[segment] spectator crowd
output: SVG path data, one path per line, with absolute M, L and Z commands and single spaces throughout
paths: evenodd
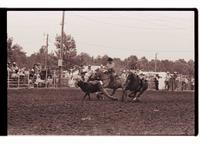
M 119 75 L 119 77 L 126 78 L 129 72 L 135 73 L 136 75 L 142 79 L 146 79 L 148 81 L 149 85 L 149 89 L 153 89 L 157 90 L 162 89 L 175 91 L 176 90 L 194 90 L 195 85 L 194 78 L 185 75 L 179 74 L 176 72 L 171 73 L 169 72 L 164 72 L 165 76 L 163 75 L 158 75 L 161 73 L 157 72 L 152 72 L 154 73 L 146 72 L 142 72 L 141 70 L 137 69 L 130 70 L 126 69 L 124 69 L 120 72 L 114 72 L 111 68 L 115 65 L 113 64 L 108 64 L 108 66 L 104 66 L 102 65 L 98 66 L 94 66 L 90 65 L 86 66 L 81 65 L 80 67 L 75 67 L 67 71 L 63 71 L 63 77 L 62 75 L 64 86 L 73 87 L 74 87 L 74 79 L 78 74 L 84 81 L 88 81 L 91 75 L 100 69 L 103 70 L 107 69 L 111 71 L 114 75 Z M 17 62 L 8 62 L 7 66 L 8 78 L 16 79 L 20 79 L 22 80 L 26 78 L 28 79 L 30 86 L 37 87 L 53 86 L 56 87 L 58 83 L 58 78 L 59 74 L 58 70 L 50 70 L 52 69 L 42 67 L 40 63 L 34 64 L 34 65 L 31 70 L 24 67 L 20 69 L 16 63 Z M 164 87 L 160 87 L 160 83 L 164 83 Z

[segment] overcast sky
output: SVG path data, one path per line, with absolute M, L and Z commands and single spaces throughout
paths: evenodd
M 154 59 L 156 51 L 158 54 L 158 59 L 163 59 L 176 60 L 182 58 L 186 60 L 193 59 L 194 61 L 194 12 L 184 11 L 129 11 L 65 11 L 65 23 L 64 30 L 67 34 L 71 34 L 75 38 L 78 53 L 85 52 L 92 56 L 102 55 L 106 54 L 111 57 L 118 57 L 123 59 L 131 55 L 135 55 L 139 57 L 145 56 L 148 59 Z M 7 17 L 8 21 L 7 24 L 8 36 L 13 37 L 15 43 L 17 43 L 22 46 L 24 51 L 29 55 L 38 51 L 45 42 L 45 34 L 49 33 L 49 52 L 56 50 L 54 44 L 56 35 L 61 33 L 61 23 L 62 11 L 9 11 Z

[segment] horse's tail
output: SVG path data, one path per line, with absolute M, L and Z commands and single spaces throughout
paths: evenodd
M 148 88 L 148 84 L 147 80 L 141 79 L 141 85 L 140 90 L 142 91 L 147 89 Z

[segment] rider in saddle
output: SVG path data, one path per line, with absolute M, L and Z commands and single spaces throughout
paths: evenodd
M 79 68 L 79 73 L 78 73 L 81 77 L 83 81 L 85 81 L 85 77 L 86 71 L 84 70 L 84 66 L 82 64 Z
M 110 75 L 111 82 L 115 81 L 114 80 L 114 77 L 116 77 L 116 74 L 114 69 L 115 65 L 115 63 L 114 63 L 112 58 L 109 57 L 107 60 L 107 62 L 106 67 L 107 71 Z

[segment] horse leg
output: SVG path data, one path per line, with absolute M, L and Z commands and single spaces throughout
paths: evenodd
M 127 97 L 127 92 L 124 88 L 123 91 L 121 92 L 123 92 L 122 96 L 122 100 L 120 101 L 124 102 L 124 101 Z
M 141 90 L 138 94 L 139 95 L 136 95 L 133 99 L 134 102 L 138 102 L 140 100 L 138 98 L 143 94 L 145 90 Z
M 132 91 L 128 96 L 132 98 L 133 97 L 135 97 L 136 93 L 136 91 Z
M 116 91 L 116 89 L 113 89 L 112 93 L 111 94 L 112 97 L 115 93 Z
M 85 100 L 85 99 L 88 94 L 89 93 L 85 93 L 85 95 L 83 97 L 82 101 Z
M 100 100 L 100 96 L 99 93 L 96 93 L 96 96 L 98 100 Z
M 137 93 L 137 91 L 133 91 L 127 96 L 131 98 L 131 100 L 134 100 Z
M 104 99 L 102 95 L 104 94 L 100 92 L 98 92 L 97 91 L 96 96 L 98 100 L 102 99 L 103 100 Z
M 99 93 L 101 99 L 104 100 L 105 99 L 103 95 L 105 94 L 101 93 L 103 92 Z
M 137 100 L 137 96 L 138 92 L 136 90 L 134 93 L 133 91 L 130 95 L 129 93 L 129 97 L 133 98 L 132 99 L 131 101 L 136 101 Z
M 88 93 L 89 98 L 89 102 L 91 100 L 90 93 Z

